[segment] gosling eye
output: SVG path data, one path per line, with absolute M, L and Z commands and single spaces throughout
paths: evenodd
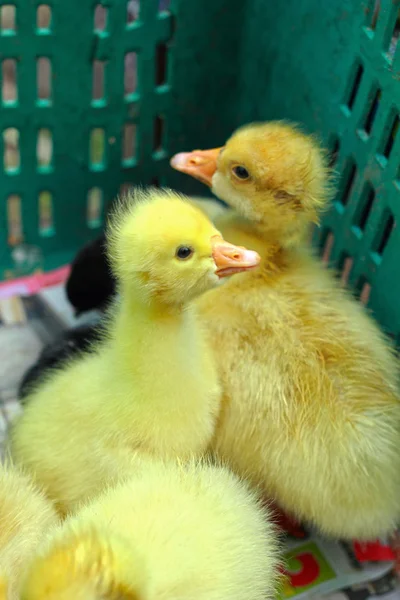
M 191 257 L 194 253 L 194 249 L 188 246 L 181 245 L 183 246 L 179 246 L 176 250 L 176 257 L 180 260 L 186 260 Z
M 244 166 L 239 165 L 232 167 L 232 171 L 235 176 L 236 177 L 241 180 L 246 180 L 250 178 L 250 175 L 248 171 Z

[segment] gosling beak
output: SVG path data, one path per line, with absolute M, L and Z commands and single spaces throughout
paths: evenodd
M 212 178 L 217 168 L 217 159 L 222 148 L 217 148 L 203 151 L 201 150 L 196 150 L 192 152 L 175 154 L 170 161 L 170 165 L 177 170 L 192 176 L 210 187 L 212 186 Z
M 212 237 L 212 255 L 217 268 L 216 274 L 221 278 L 252 269 L 259 265 L 261 259 L 257 252 L 249 250 L 243 247 L 236 246 L 227 242 L 220 236 L 217 235 Z

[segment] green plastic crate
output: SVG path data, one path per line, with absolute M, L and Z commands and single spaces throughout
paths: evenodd
M 400 238 L 398 224 L 400 216 L 400 134 L 398 130 L 400 99 L 400 46 L 397 50 L 399 1 L 313 0 L 172 0 L 169 10 L 160 10 L 159 0 L 141 0 L 138 16 L 128 18 L 127 0 L 44 2 L 33 0 L 0 1 L 0 7 L 15 6 L 15 28 L 0 31 L 0 59 L 17 81 L 17 98 L 13 100 L 3 91 L 0 119 L 1 130 L 9 136 L 19 134 L 19 165 L 1 173 L 0 268 L 4 277 L 12 274 L 11 244 L 23 243 L 41 250 L 44 269 L 68 262 L 81 245 L 101 230 L 108 205 L 123 186 L 135 183 L 170 185 L 189 193 L 207 193 L 200 184 L 169 169 L 169 156 L 178 151 L 220 145 L 236 127 L 248 121 L 286 118 L 303 123 L 307 130 L 318 133 L 335 155 L 339 181 L 337 199 L 314 239 L 392 335 L 400 336 Z M 45 146 L 52 142 L 52 157 L 37 158 L 38 135 Z M 127 81 L 126 59 L 137 62 L 137 81 Z M 48 87 L 38 92 L 37 73 L 40 64 Z M 94 70 L 102 82 L 93 90 Z M 1 135 L 2 154 L 6 149 Z

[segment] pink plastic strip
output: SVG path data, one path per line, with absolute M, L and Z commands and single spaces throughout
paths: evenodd
M 0 282 L 0 299 L 15 296 L 29 296 L 38 293 L 43 288 L 58 285 L 66 281 L 70 272 L 70 264 L 49 272 L 43 273 L 39 273 L 5 282 Z

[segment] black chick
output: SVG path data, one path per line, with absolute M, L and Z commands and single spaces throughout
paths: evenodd
M 104 233 L 102 236 L 84 246 L 82 250 L 76 256 L 71 266 L 71 272 L 66 284 L 66 293 L 69 301 L 76 310 L 76 316 L 84 312 L 96 309 L 103 310 L 115 292 L 116 287 L 116 283 L 108 264 L 106 253 L 106 239 Z
M 27 370 L 23 378 L 18 391 L 19 398 L 24 405 L 26 398 L 41 381 L 46 374 L 52 369 L 59 367 L 68 359 L 72 358 L 81 352 L 90 350 L 91 344 L 100 338 L 100 329 L 98 325 L 85 325 L 68 330 L 51 343 L 44 348 L 35 364 Z

